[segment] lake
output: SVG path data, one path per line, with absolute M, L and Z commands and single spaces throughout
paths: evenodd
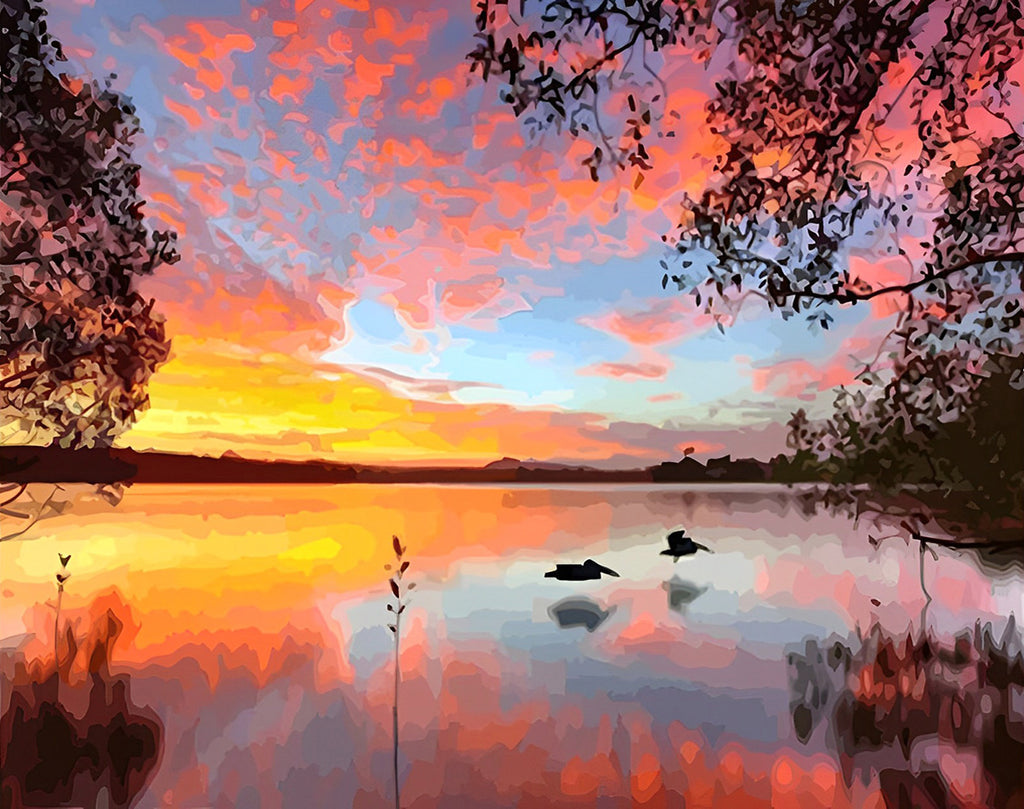
M 399 764 L 403 807 L 563 806 L 885 806 L 936 779 L 957 806 L 997 804 L 1010 783 L 983 744 L 991 715 L 1011 738 L 1024 739 L 1024 682 L 974 694 L 964 684 L 996 658 L 979 637 L 986 626 L 1012 661 L 1022 642 L 1014 620 L 1024 615 L 1022 572 L 988 570 L 972 554 L 938 550 L 934 556 L 897 537 L 872 547 L 869 526 L 823 508 L 812 490 L 740 484 L 695 486 L 132 486 L 116 509 L 96 502 L 37 524 L 23 539 L 0 545 L 5 685 L 19 677 L 14 661 L 52 659 L 57 552 L 72 555 L 60 613 L 84 649 L 100 615 L 117 615 L 108 676 L 130 682 L 130 701 L 160 725 L 159 754 L 131 801 L 141 807 L 393 807 L 391 724 L 394 646 L 386 608 L 393 533 L 408 546 L 406 580 L 417 584 L 402 620 Z M 870 704 L 876 727 L 914 703 L 921 745 L 865 737 L 856 720 Z M 589 582 L 545 578 L 554 565 L 590 559 L 620 574 Z M 946 705 L 942 682 L 967 695 L 947 740 L 922 705 Z M 668 531 L 681 527 L 711 549 L 678 560 L 660 554 Z M 69 667 L 66 699 L 82 703 L 89 664 L 81 653 Z M 922 637 L 923 621 L 929 652 L 880 653 L 885 638 Z M 956 736 L 965 720 L 974 735 Z

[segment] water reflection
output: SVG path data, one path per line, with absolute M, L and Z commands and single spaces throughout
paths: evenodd
M 548 612 L 557 625 L 562 628 L 585 627 L 588 632 L 592 632 L 599 626 L 606 621 L 615 610 L 614 606 L 608 609 L 602 607 L 600 603 L 585 596 L 567 598 L 549 607 Z
M 683 614 L 690 604 L 708 590 L 707 586 L 699 586 L 692 582 L 684 580 L 674 575 L 670 580 L 663 582 L 662 587 L 667 591 L 669 609 Z
M 126 674 L 112 675 L 110 665 L 113 648 L 125 631 L 127 607 L 117 598 L 98 601 L 88 611 L 85 631 L 67 626 L 61 657 L 32 657 L 17 653 L 4 655 L 4 709 L 0 724 L 0 747 L 3 759 L 2 804 L 12 809 L 74 805 L 120 809 L 134 805 L 150 781 L 160 755 L 164 728 L 154 712 L 133 703 L 131 677 Z
M 810 638 L 805 641 L 803 650 L 799 652 L 790 652 L 787 657 L 789 671 L 791 695 L 790 706 L 794 730 L 799 741 L 806 744 L 814 731 L 826 716 L 826 712 L 834 707 L 834 698 L 843 686 L 851 666 L 851 651 L 839 638 L 824 642 Z
M 617 487 L 506 490 L 499 487 L 138 487 L 132 487 L 117 512 L 56 516 L 40 539 L 0 545 L 4 578 L 0 635 L 37 637 L 20 648 L 25 660 L 46 658 L 54 613 L 38 606 L 52 597 L 55 546 L 74 555 L 75 579 L 65 609 L 91 627 L 83 606 L 116 585 L 141 625 L 137 627 L 114 605 L 124 626 L 111 665 L 132 687 L 115 709 L 133 722 L 147 704 L 159 712 L 160 765 L 146 771 L 141 806 L 303 809 L 332 806 L 377 808 L 391 800 L 393 648 L 383 617 L 388 588 L 381 574 L 395 532 L 409 541 L 420 571 L 416 600 L 403 620 L 400 790 L 404 807 L 637 806 L 859 807 L 900 806 L 899 772 L 907 772 L 926 793 L 934 776 L 950 791 L 974 741 L 937 748 L 956 765 L 928 772 L 921 741 L 902 752 L 899 722 L 856 707 L 859 672 L 876 665 L 855 627 L 879 625 L 896 638 L 921 619 L 925 602 L 917 547 L 894 542 L 872 549 L 865 531 L 843 516 L 805 509 L 787 492 L 720 487 L 703 491 Z M 980 618 L 998 625 L 1023 602 L 1020 576 L 983 572 L 972 558 L 945 553 L 927 560 L 929 626 L 941 638 Z M 984 688 L 1002 689 L 999 699 L 982 688 L 965 704 L 968 714 L 990 712 L 994 743 L 1015 754 L 1022 708 L 1020 685 L 992 686 L 999 675 L 990 655 Z M 571 585 L 543 576 L 557 563 L 591 557 L 622 575 Z M 661 555 L 667 532 L 681 524 L 713 549 L 678 562 Z M 60 686 L 70 715 L 82 716 L 88 705 L 87 652 L 77 652 L 79 685 Z M 993 776 L 974 801 L 979 807 L 1013 793 L 1009 776 Z M 16 674 L 9 654 L 3 672 L 5 695 Z M 998 766 L 997 755 L 981 746 L 987 772 Z M 932 735 L 944 739 L 946 719 L 932 719 Z M 881 729 L 881 742 L 860 729 L 869 720 Z M 977 686 L 953 678 L 965 693 Z
M 822 643 L 809 639 L 803 651 L 789 656 L 793 728 L 801 742 L 808 743 L 819 725 L 836 754 L 847 786 L 858 776 L 865 783 L 875 783 L 888 809 L 966 809 L 970 807 L 1017 807 L 1024 803 L 1024 662 L 1020 635 L 1012 618 L 999 639 L 989 625 L 978 625 L 947 643 L 927 630 L 892 636 L 876 625 L 850 647 L 838 640 Z

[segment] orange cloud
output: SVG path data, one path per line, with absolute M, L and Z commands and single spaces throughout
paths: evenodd
M 165 98 L 164 103 L 167 109 L 181 118 L 192 128 L 197 129 L 202 127 L 204 122 L 202 117 L 196 109 L 191 106 L 179 103 L 170 98 Z
M 306 95 L 313 87 L 313 81 L 305 76 L 290 77 L 283 74 L 277 74 L 271 83 L 268 93 L 272 99 L 281 105 L 289 98 L 297 105 L 302 105 Z
M 145 292 L 160 300 L 160 310 L 168 320 L 168 329 L 177 342 L 183 344 L 200 340 L 214 340 L 256 351 L 269 350 L 309 357 L 326 350 L 345 337 L 343 313 L 356 296 L 352 292 L 326 280 L 315 282 L 307 293 L 299 294 L 270 277 L 242 272 L 230 273 L 200 258 L 194 260 L 194 277 L 187 285 L 159 274 L 146 282 Z
M 146 32 L 163 45 L 166 51 L 184 66 L 193 70 L 196 82 L 215 92 L 219 92 L 230 83 L 234 69 L 233 52 L 247 53 L 254 50 L 255 42 L 249 34 L 222 21 L 207 21 L 193 20 L 186 23 L 184 32 L 166 37 L 151 27 Z
M 676 445 L 676 451 L 684 454 L 707 455 L 725 449 L 725 445 L 721 443 L 698 440 L 692 440 L 688 441 L 684 441 Z

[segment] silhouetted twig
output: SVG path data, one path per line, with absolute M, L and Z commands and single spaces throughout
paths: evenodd
M 401 809 L 398 766 L 399 752 L 399 698 L 401 678 L 400 657 L 401 631 L 401 616 L 407 606 L 407 601 L 403 599 L 402 582 L 403 576 L 410 566 L 410 562 L 402 559 L 406 549 L 397 536 L 393 536 L 393 548 L 395 555 L 395 565 L 385 565 L 385 570 L 394 572 L 389 579 L 389 584 L 395 602 L 387 604 L 387 610 L 395 615 L 395 622 L 387 624 L 394 636 L 394 680 L 393 703 L 393 769 L 395 808 Z M 413 582 L 405 586 L 407 592 L 416 588 Z
M 1019 548 L 1024 547 L 1024 537 L 1016 541 L 982 540 L 963 540 L 952 538 L 943 538 L 930 536 L 912 532 L 911 537 L 923 545 L 933 545 L 955 549 L 984 548 L 988 549 L 1011 548 Z

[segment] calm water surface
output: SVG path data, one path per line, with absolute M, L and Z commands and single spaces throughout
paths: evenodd
M 164 727 L 159 761 L 136 805 L 147 807 L 250 807 L 387 806 L 391 798 L 391 642 L 385 605 L 392 533 L 409 545 L 410 580 L 417 584 L 402 635 L 402 803 L 407 806 L 882 806 L 877 778 L 843 779 L 828 716 L 797 738 L 793 707 L 810 692 L 793 663 L 880 627 L 896 635 L 925 625 L 937 637 L 949 638 L 980 621 L 1003 634 L 1009 617 L 1024 614 L 1024 584 L 1019 573 L 986 571 L 972 555 L 940 552 L 936 560 L 897 538 L 871 548 L 867 529 L 784 488 L 722 485 L 701 487 L 579 486 L 544 488 L 405 486 L 133 486 L 116 509 L 97 505 L 42 522 L 24 540 L 0 546 L 4 577 L 0 632 L 7 650 L 30 658 L 52 648 L 55 552 L 73 554 L 63 613 L 85 633 L 98 603 L 124 617 L 125 626 L 113 655 L 114 672 L 130 675 L 133 702 L 152 708 Z M 555 564 L 589 559 L 616 570 L 621 577 L 570 583 L 543 577 Z M 667 531 L 681 527 L 713 550 L 677 561 L 659 554 Z M 985 778 L 968 773 L 957 788 L 981 802 Z

